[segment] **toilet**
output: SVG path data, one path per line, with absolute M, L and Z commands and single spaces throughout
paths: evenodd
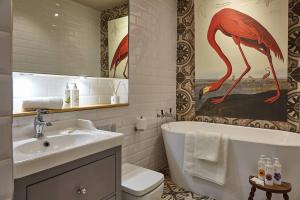
M 134 165 L 126 163 L 122 165 L 122 200 L 160 200 L 163 193 L 164 181 L 164 175 L 160 173 L 144 168 Z

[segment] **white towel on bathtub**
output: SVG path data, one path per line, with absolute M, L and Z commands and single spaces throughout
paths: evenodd
M 222 135 L 220 133 L 216 132 L 199 131 L 195 131 L 194 138 L 194 151 L 193 155 L 195 159 L 200 159 L 209 161 L 214 162 L 218 162 Z
M 187 133 L 186 132 L 185 137 L 184 157 L 183 170 L 184 172 L 189 174 L 189 175 L 210 181 L 219 185 L 224 185 L 226 182 L 227 165 L 228 151 L 228 137 L 224 136 L 222 136 L 221 140 L 219 156 L 218 162 L 213 162 L 194 158 L 193 153 L 194 155 L 195 139 L 195 134 L 198 134 L 196 133 Z

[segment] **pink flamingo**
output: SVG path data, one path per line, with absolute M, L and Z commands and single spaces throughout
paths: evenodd
M 221 31 L 225 35 L 232 38 L 235 43 L 238 47 L 241 54 L 246 65 L 246 69 L 230 88 L 226 92 L 224 96 L 220 98 L 212 99 L 211 102 L 215 104 L 218 104 L 224 101 L 225 99 L 232 91 L 242 79 L 250 70 L 251 68 L 242 49 L 241 44 L 255 49 L 266 56 L 268 59 L 277 90 L 276 95 L 265 100 L 266 103 L 272 103 L 279 99 L 280 95 L 280 88 L 279 84 L 273 64 L 272 60 L 271 51 L 275 54 L 276 57 L 284 62 L 283 54 L 277 43 L 271 34 L 257 21 L 251 17 L 245 14 L 240 12 L 233 9 L 225 8 L 220 11 L 214 15 L 211 21 L 207 35 L 208 41 L 211 46 L 216 52 L 220 58 L 224 61 L 227 67 L 227 73 L 220 79 L 216 82 L 209 85 L 200 90 L 199 99 L 201 99 L 203 94 L 214 91 L 218 90 L 229 77 L 232 73 L 232 66 L 229 60 L 215 40 L 215 36 L 217 31 Z
M 113 78 L 115 77 L 116 71 L 117 68 L 121 61 L 127 58 L 127 60 L 125 68 L 123 74 L 126 79 L 128 78 L 126 74 L 126 72 L 128 65 L 128 42 L 129 38 L 128 37 L 128 33 L 122 40 L 119 45 L 115 52 L 114 57 L 113 57 L 110 70 L 114 69 L 114 73 Z

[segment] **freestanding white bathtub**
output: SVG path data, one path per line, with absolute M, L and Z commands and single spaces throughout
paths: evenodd
M 293 133 L 281 131 L 253 128 L 235 126 L 200 122 L 173 122 L 162 125 L 163 136 L 171 175 L 172 180 L 180 186 L 189 190 L 216 198 L 218 200 L 247 200 L 250 192 L 250 186 L 248 182 L 249 175 L 257 175 L 257 162 L 261 154 L 271 157 L 279 157 L 283 167 L 283 180 L 291 182 L 293 188 L 289 198 L 292 200 L 300 200 L 300 135 Z M 199 178 L 193 177 L 183 172 L 183 162 L 185 134 L 188 134 L 194 130 L 206 130 L 219 132 L 228 135 L 230 139 L 228 151 L 228 167 L 226 183 L 223 187 Z M 256 190 L 255 200 L 266 200 L 265 193 Z M 273 200 L 283 200 L 281 195 L 273 195 Z

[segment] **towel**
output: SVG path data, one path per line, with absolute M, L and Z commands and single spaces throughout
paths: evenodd
M 184 172 L 192 176 L 207 180 L 222 186 L 226 183 L 227 164 L 228 152 L 228 137 L 226 136 L 222 136 L 221 141 L 218 162 L 213 162 L 194 158 L 195 138 L 197 133 L 188 133 L 184 135 L 186 136 L 185 137 L 184 157 L 183 170 Z
M 63 100 L 62 98 L 50 97 L 46 97 L 44 98 L 37 98 L 25 100 L 23 100 L 22 106 L 24 111 L 30 111 L 38 109 L 62 109 L 63 105 Z
M 216 132 L 196 131 L 194 135 L 195 139 L 194 146 L 194 152 L 193 154 L 194 158 L 198 159 L 207 160 L 213 162 L 217 162 L 219 158 L 220 147 L 221 141 L 221 134 Z
M 252 179 L 250 180 L 254 182 L 258 185 L 264 186 L 264 181 L 259 179 L 255 177 L 251 178 Z

